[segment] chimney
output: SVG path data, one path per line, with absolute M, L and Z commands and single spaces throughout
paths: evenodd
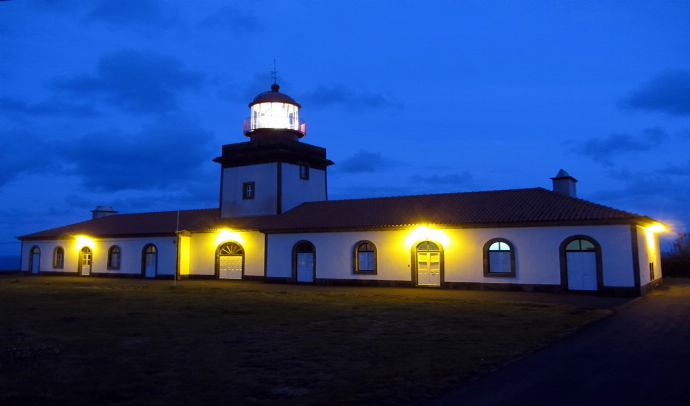
M 99 206 L 94 210 L 92 210 L 92 219 L 95 219 L 104 217 L 117 214 L 118 212 L 114 210 L 111 206 Z
M 577 180 L 571 176 L 564 170 L 560 169 L 556 177 L 551 178 L 553 182 L 553 191 L 572 197 L 576 197 L 576 184 Z

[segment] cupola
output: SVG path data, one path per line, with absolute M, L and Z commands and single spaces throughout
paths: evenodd
M 264 92 L 256 96 L 254 100 L 249 104 L 251 116 L 244 121 L 244 134 L 251 139 L 284 138 L 298 140 L 306 135 L 306 122 L 299 117 L 299 110 L 301 107 L 293 98 L 279 91 L 279 84 L 273 83 L 270 91 Z
M 571 176 L 564 169 L 560 169 L 556 176 L 556 177 L 551 178 L 553 182 L 553 191 L 572 197 L 576 197 L 576 185 L 577 180 Z

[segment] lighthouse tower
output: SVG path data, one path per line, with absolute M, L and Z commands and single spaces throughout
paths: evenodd
M 221 178 L 220 211 L 221 217 L 231 217 L 279 214 L 307 201 L 321 201 L 327 199 L 327 182 L 326 169 L 334 163 L 326 158 L 326 149 L 299 142 L 306 134 L 306 123 L 299 115 L 300 105 L 291 97 L 279 91 L 279 85 L 274 83 L 269 91 L 259 94 L 250 104 L 250 117 L 244 120 L 244 133 L 250 140 L 246 142 L 224 145 L 222 149 L 222 155 L 213 160 L 221 164 Z

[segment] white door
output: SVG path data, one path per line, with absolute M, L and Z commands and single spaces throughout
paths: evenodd
M 40 252 L 33 252 L 31 256 L 31 273 L 33 274 L 37 274 L 39 273 L 40 259 Z
M 314 253 L 296 253 L 296 272 L 297 282 L 314 282 Z
M 92 256 L 90 248 L 83 248 L 81 252 L 81 261 L 80 263 L 81 275 L 87 276 L 91 274 L 92 260 Z
M 157 259 L 157 252 L 146 252 L 145 257 L 145 277 L 156 277 Z
M 243 257 L 238 255 L 231 256 L 229 255 L 220 255 L 219 258 L 219 279 L 242 279 L 242 261 Z
M 440 252 L 418 252 L 417 255 L 418 285 L 429 286 L 440 286 Z
M 597 290 L 596 256 L 596 252 L 566 252 L 567 266 L 568 289 L 571 290 L 589 290 L 587 291 Z

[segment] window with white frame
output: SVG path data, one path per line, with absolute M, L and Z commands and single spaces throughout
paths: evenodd
M 515 277 L 515 250 L 511 242 L 505 239 L 497 238 L 488 241 L 484 247 L 484 276 L 511 277 Z
M 354 255 L 354 273 L 369 274 L 376 274 L 377 270 L 376 257 L 376 247 L 371 241 L 361 241 L 355 244 Z

